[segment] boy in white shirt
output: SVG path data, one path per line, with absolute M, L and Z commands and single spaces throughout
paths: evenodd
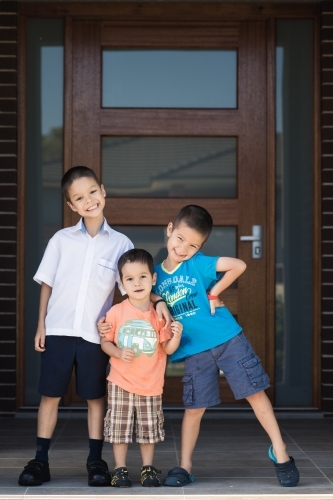
M 113 230 L 107 223 L 103 215 L 106 193 L 92 169 L 82 166 L 72 168 L 64 175 L 61 185 L 63 193 L 70 208 L 82 217 L 76 226 L 60 230 L 51 238 L 34 279 L 41 285 L 38 326 L 35 338 L 35 350 L 41 353 L 41 370 L 39 386 L 39 392 L 42 396 L 38 413 L 37 446 L 35 459 L 30 460 L 19 477 L 18 484 L 26 486 L 37 486 L 51 479 L 48 461 L 48 451 L 57 420 L 58 407 L 60 400 L 67 392 L 74 366 L 75 367 L 77 395 L 87 400 L 88 408 L 89 455 L 87 459 L 88 481 L 89 486 L 110 486 L 111 479 L 107 464 L 102 458 L 103 434 L 103 421 L 105 414 L 106 369 L 109 357 L 100 349 L 100 339 L 96 326 L 97 320 L 109 310 L 113 302 L 115 282 L 120 282 L 117 270 L 118 259 L 126 251 L 134 247 L 132 242 L 124 235 Z M 164 303 L 159 302 L 159 315 L 166 307 Z M 170 315 L 164 311 L 164 315 L 169 322 Z

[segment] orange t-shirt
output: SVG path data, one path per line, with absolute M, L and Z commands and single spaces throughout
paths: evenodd
M 131 305 L 128 299 L 114 306 L 109 310 L 106 316 L 106 321 L 111 323 L 111 331 L 104 336 L 120 348 L 128 347 L 134 350 L 136 354 L 135 358 L 129 363 L 117 358 L 110 358 L 111 369 L 108 380 L 114 383 L 128 392 L 145 396 L 161 395 L 163 391 L 164 378 L 167 356 L 162 347 L 161 343 L 172 338 L 171 327 L 162 330 L 165 322 L 159 320 L 151 302 L 150 311 L 142 311 Z

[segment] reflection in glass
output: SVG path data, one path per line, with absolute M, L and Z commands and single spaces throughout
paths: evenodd
M 236 197 L 236 181 L 237 139 L 233 137 L 213 138 L 190 138 L 178 137 L 172 138 L 162 137 L 102 137 L 102 177 L 108 196 L 117 197 Z
M 122 233 L 126 234 L 137 248 L 143 248 L 150 252 L 154 258 L 155 265 L 161 263 L 167 256 L 166 244 L 167 244 L 166 228 L 154 226 L 114 226 L 114 229 Z M 204 251 L 205 255 L 218 256 L 223 256 L 236 257 L 236 227 L 223 227 L 215 226 L 210 236 L 205 244 Z M 184 372 L 184 362 L 173 364 L 169 362 L 167 366 L 166 376 L 183 376 Z
M 60 186 L 63 169 L 63 29 L 63 20 L 27 19 L 27 75 L 26 164 L 26 196 L 25 215 L 26 231 L 25 254 L 25 381 L 25 404 L 38 404 L 40 396 L 37 392 L 39 373 L 40 354 L 34 352 L 32 347 L 37 324 L 40 287 L 32 279 L 37 269 L 49 239 L 58 230 L 62 228 L 62 196 Z
M 103 49 L 102 107 L 141 108 L 237 108 L 237 50 L 165 50 L 149 49 L 145 50 L 135 49 L 126 50 Z
M 311 405 L 312 401 L 312 238 L 312 212 L 313 200 L 312 196 L 313 118 L 313 25 L 311 20 L 278 20 L 277 26 L 276 69 L 276 405 Z

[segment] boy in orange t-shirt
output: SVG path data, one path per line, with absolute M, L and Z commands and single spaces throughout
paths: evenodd
M 179 346 L 182 332 L 182 325 L 178 322 L 173 322 L 169 328 L 164 328 L 164 322 L 160 322 L 150 298 L 151 289 L 156 282 L 156 275 L 152 256 L 144 250 L 134 248 L 124 253 L 117 262 L 121 283 L 129 298 L 110 309 L 105 320 L 113 326 L 102 338 L 101 347 L 110 357 L 111 370 L 108 379 L 108 410 L 105 418 L 104 433 L 105 441 L 112 443 L 115 462 L 115 468 L 111 475 L 111 486 L 120 487 L 130 487 L 131 483 L 126 466 L 128 443 L 132 442 L 133 426 L 136 419 L 136 440 L 139 444 L 142 458 L 142 465 L 140 481 L 143 486 L 152 487 L 160 486 L 161 482 L 157 476 L 158 471 L 153 465 L 155 443 L 164 440 L 162 396 L 167 355 L 174 353 Z

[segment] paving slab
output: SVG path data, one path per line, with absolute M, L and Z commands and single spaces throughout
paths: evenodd
M 263 499 L 272 500 L 333 500 L 333 419 L 313 418 L 297 420 L 294 416 L 290 419 L 282 418 L 280 424 L 289 452 L 295 459 L 300 471 L 301 479 L 298 488 L 281 488 L 276 479 L 274 469 L 267 455 L 269 440 L 255 419 L 233 416 L 229 418 L 208 414 L 202 421 L 200 437 L 194 455 L 193 473 L 195 477 L 194 483 L 182 488 L 142 488 L 139 482 L 141 462 L 138 446 L 131 443 L 128 454 L 128 466 L 134 487 L 128 489 L 106 488 L 88 488 L 85 465 L 88 448 L 88 437 L 85 418 L 70 415 L 67 419 L 63 416 L 59 419 L 50 452 L 51 481 L 39 487 L 20 487 L 17 483 L 18 477 L 27 461 L 34 457 L 36 423 L 32 417 L 26 420 L 22 418 L 0 419 L 0 500 L 91 500 L 131 500 L 135 499 L 162 500 L 178 499 L 187 500 L 259 500 Z M 155 466 L 163 471 L 162 477 L 179 462 L 180 448 L 180 415 L 173 418 L 168 414 L 166 420 L 166 440 L 156 446 Z M 109 463 L 109 469 L 113 468 L 112 445 L 105 444 L 102 457 Z

